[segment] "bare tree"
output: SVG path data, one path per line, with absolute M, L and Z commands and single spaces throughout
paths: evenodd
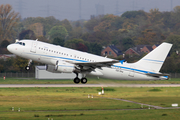
M 15 28 L 19 20 L 19 13 L 16 13 L 16 12 L 12 10 L 12 6 L 8 4 L 4 5 L 1 5 L 0 8 L 0 39 L 1 41 L 5 39 L 10 40 L 16 35 L 15 32 L 16 34 Z

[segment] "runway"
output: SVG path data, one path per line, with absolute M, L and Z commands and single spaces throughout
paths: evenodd
M 0 84 L 0 88 L 16 88 L 31 87 L 180 87 L 180 84 Z

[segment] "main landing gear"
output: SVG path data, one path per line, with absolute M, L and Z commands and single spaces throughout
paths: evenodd
M 74 77 L 74 83 L 78 84 L 81 80 L 82 85 L 83 84 L 87 83 L 87 78 L 83 77 L 80 79 L 78 77 L 78 73 L 75 74 L 77 75 L 75 79 Z

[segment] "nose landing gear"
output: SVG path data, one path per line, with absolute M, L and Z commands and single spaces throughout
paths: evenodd
M 29 71 L 30 70 L 30 66 L 26 66 L 25 69 L 25 70 Z
M 27 66 L 26 65 L 25 70 L 29 71 L 30 70 L 30 66 L 32 62 L 32 60 L 30 59 Z

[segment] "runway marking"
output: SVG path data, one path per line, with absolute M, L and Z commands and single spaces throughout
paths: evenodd
M 135 103 L 135 104 L 144 105 L 150 107 L 147 109 L 151 108 L 150 109 L 154 108 L 155 109 L 180 109 L 180 107 L 164 107 L 152 105 L 141 103 L 129 100 L 117 98 L 109 98 L 105 97 L 101 97 L 99 98 L 104 98 L 109 99 L 118 100 L 126 102 Z M 96 97 L 97 97 L 97 96 L 96 95 Z M 99 96 L 98 95 L 98 97 L 99 97 Z

